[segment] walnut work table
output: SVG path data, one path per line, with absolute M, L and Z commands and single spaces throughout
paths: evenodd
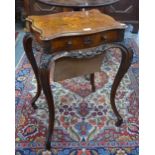
M 91 75 L 92 90 L 95 91 L 94 74 L 96 71 L 100 71 L 100 68 L 103 58 L 105 52 L 112 48 L 119 48 L 121 52 L 122 56 L 121 63 L 113 83 L 111 91 L 110 103 L 114 113 L 117 117 L 116 126 L 120 126 L 122 124 L 123 120 L 118 111 L 115 104 L 115 96 L 117 88 L 120 82 L 124 75 L 127 71 L 131 63 L 133 54 L 132 50 L 127 48 L 123 43 L 124 37 L 125 25 L 116 21 L 111 17 L 106 15 L 95 9 L 94 10 L 84 11 L 63 12 L 55 14 L 50 15 L 36 16 L 29 16 L 26 20 L 29 22 L 31 35 L 30 32 L 26 34 L 23 41 L 24 45 L 25 52 L 31 64 L 34 71 L 37 82 L 37 92 L 35 96 L 32 101 L 32 106 L 37 109 L 35 102 L 40 95 L 42 88 L 45 95 L 48 104 L 49 112 L 49 124 L 47 137 L 46 142 L 46 149 L 50 150 L 51 146 L 50 145 L 51 137 L 53 132 L 55 116 L 54 103 L 52 92 L 50 86 L 50 81 L 58 81 L 82 75 L 89 74 Z M 40 63 L 38 67 L 32 50 L 32 39 L 34 38 L 42 48 L 42 55 L 40 59 Z

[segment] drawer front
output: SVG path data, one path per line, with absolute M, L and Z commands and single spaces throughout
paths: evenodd
M 31 0 L 31 3 L 29 7 L 30 7 L 30 15 L 43 15 L 48 14 L 57 13 L 62 11 L 62 8 L 53 6 L 51 6 L 44 4 L 41 3 L 36 0 Z
M 112 30 L 104 32 L 96 33 L 97 34 L 86 35 L 76 36 L 64 37 L 55 39 L 50 42 L 51 46 L 51 52 L 61 51 L 65 50 L 70 51 L 70 50 L 83 49 L 88 48 L 95 47 L 102 44 L 107 43 L 119 41 L 122 41 L 124 38 L 124 31 L 123 29 L 121 29 L 116 30 Z

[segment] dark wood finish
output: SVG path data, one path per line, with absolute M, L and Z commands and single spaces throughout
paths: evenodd
M 81 0 L 76 1 L 76 0 L 51 0 L 40 0 L 42 2 L 38 2 L 40 1 L 38 0 L 24 0 L 24 13 L 22 13 L 23 9 L 23 1 L 21 0 L 16 0 L 16 19 L 18 19 L 25 14 L 24 17 L 26 17 L 29 15 L 42 15 L 55 13 L 65 11 L 79 10 L 81 8 L 89 7 L 89 4 L 88 6 L 84 6 L 86 5 L 85 1 Z M 124 23 L 133 25 L 133 32 L 136 33 L 138 32 L 139 28 L 139 0 L 113 0 L 108 3 L 104 0 L 101 1 L 104 3 L 108 4 L 110 5 L 105 5 L 101 7 L 96 6 L 96 0 L 86 0 L 89 1 L 93 8 L 97 8 L 101 10 L 101 12 L 105 13 L 115 18 L 115 19 Z M 65 2 L 65 5 L 70 5 L 71 8 L 67 8 L 64 5 Z M 76 7 L 71 6 L 75 3 L 76 5 Z M 58 5 L 62 5 L 58 7 L 55 6 Z
M 115 18 L 115 19 L 124 23 L 133 25 L 133 32 L 136 33 L 138 32 L 139 26 L 139 0 L 120 0 L 119 2 L 105 7 L 104 8 L 100 8 L 100 9 L 102 12 L 107 14 Z
M 93 47 L 106 43 L 112 42 L 120 40 L 124 37 L 124 30 L 122 29 L 116 29 L 114 30 L 108 30 L 104 32 L 101 33 L 101 32 L 96 33 L 87 35 L 80 37 L 82 36 L 75 36 L 67 37 L 62 37 L 57 39 L 53 39 L 51 43 L 51 45 L 52 49 L 49 51 L 55 52 L 63 50 L 70 50 L 81 49 Z
M 38 0 L 24 0 L 24 4 L 25 16 L 26 17 L 30 15 L 43 15 L 48 14 L 57 13 L 62 11 L 62 8 L 57 7 L 53 6 L 49 6 L 49 5 L 38 2 Z
M 119 0 L 85 0 L 86 1 L 80 0 L 46 0 L 24 0 L 24 10 L 25 17 L 29 16 L 30 15 L 42 15 L 56 13 L 60 12 L 65 11 L 79 10 L 78 8 L 88 8 L 92 7 L 93 8 L 103 6 L 105 6 L 118 2 Z M 19 2 L 18 1 L 17 6 L 18 8 L 22 9 L 22 7 Z M 21 2 L 23 2 L 20 0 L 16 0 Z
M 93 8 L 97 8 L 101 10 L 102 12 L 107 14 L 115 18 L 115 19 L 124 23 L 133 25 L 133 32 L 136 33 L 138 32 L 139 28 L 139 0 L 94 0 L 84 0 L 86 1 L 80 0 L 66 0 L 58 0 L 60 1 L 54 0 L 37 0 L 45 4 L 53 6 L 66 7 L 70 7 L 74 9 L 74 10 L 78 10 L 78 8 L 88 8 L 92 7 Z
M 110 97 L 110 103 L 114 113 L 115 114 L 117 118 L 116 125 L 117 126 L 119 127 L 123 122 L 123 120 L 117 109 L 116 105 L 115 104 L 115 97 L 117 89 L 122 79 L 129 68 L 131 64 L 133 56 L 133 52 L 132 49 L 126 48 L 123 43 L 117 43 L 105 44 L 105 46 L 103 48 L 103 52 L 105 51 L 109 51 L 109 49 L 114 48 L 119 48 L 121 52 L 122 56 L 122 58 L 120 66 L 115 77 L 114 81 L 112 85 Z M 43 63 L 40 65 L 45 67 L 42 68 L 49 68 L 49 65 L 51 61 L 52 57 L 52 56 L 46 54 L 45 56 L 44 54 Z M 92 90 L 96 89 L 95 88 L 94 79 L 94 74 L 90 74 L 91 78 Z M 52 72 L 52 76 L 54 75 L 55 65 L 53 65 Z M 62 56 L 57 59 L 63 58 L 63 56 Z M 70 53 L 68 53 L 68 58 L 70 55 Z M 53 60 L 56 62 L 57 60 L 58 59 Z M 94 65 L 93 63 L 91 66 Z M 75 57 L 74 59 L 76 59 Z M 54 79 L 53 77 L 52 79 Z
M 35 58 L 33 54 L 32 45 L 32 38 L 30 34 L 28 33 L 26 33 L 25 37 L 24 35 L 23 44 L 25 52 L 26 55 L 28 59 L 31 64 L 33 70 L 37 81 L 37 92 L 35 96 L 31 101 L 31 104 L 34 109 L 37 109 L 37 105 L 36 107 L 35 102 L 37 100 L 41 93 L 41 85 L 39 77 L 38 68 L 37 64 L 35 60 Z
M 24 6 L 23 8 L 24 4 L 22 0 L 15 0 L 15 21 L 17 22 L 22 20 L 23 14 L 24 8 L 23 10 Z
M 24 0 L 24 11 L 25 17 L 29 16 L 30 14 L 30 5 L 32 5 L 30 2 L 30 0 Z
M 125 25 L 115 21 L 114 19 L 106 15 L 102 14 L 96 10 L 89 10 L 91 11 L 68 12 L 60 13 L 53 15 L 41 16 L 43 17 L 31 16 L 26 19 L 30 25 L 30 30 L 39 44 L 43 47 L 43 53 L 40 62 L 39 68 L 37 68 L 34 58 L 32 50 L 32 40 L 27 36 L 24 41 L 25 51 L 30 62 L 34 70 L 36 76 L 38 76 L 38 86 L 40 85 L 39 80 L 40 79 L 44 94 L 45 94 L 48 105 L 49 111 L 49 124 L 47 137 L 46 144 L 46 149 L 51 150 L 50 142 L 54 127 L 54 119 L 55 115 L 54 106 L 54 102 L 52 94 L 50 87 L 50 69 L 51 71 L 51 81 L 60 80 L 86 74 L 90 74 L 90 82 L 92 86 L 92 91 L 95 91 L 95 87 L 94 72 L 99 71 L 99 68 L 102 62 L 103 54 L 111 48 L 120 48 L 122 55 L 122 59 L 121 64 L 112 86 L 111 93 L 111 106 L 117 118 L 116 126 L 120 126 L 122 124 L 123 120 L 118 111 L 115 104 L 115 96 L 117 88 L 121 80 L 128 69 L 131 63 L 132 57 L 132 52 L 123 46 L 124 45 L 113 43 L 123 41 Z M 80 51 L 75 49 L 83 49 L 79 50 L 84 54 L 86 51 L 90 50 L 91 44 L 96 47 L 93 49 L 93 53 L 101 49 L 101 53 L 92 57 L 86 56 L 82 58 L 72 58 L 73 53 Z M 71 48 L 73 44 L 76 48 Z M 78 69 L 73 72 L 74 68 Z M 57 39 L 57 43 L 53 42 Z M 73 25 L 73 18 L 75 23 Z M 97 45 L 102 45 L 102 49 L 100 46 Z M 105 41 L 101 41 L 102 38 Z M 59 54 L 55 52 L 59 52 Z M 71 50 L 74 49 L 75 51 Z M 68 52 L 64 51 L 67 50 Z
M 92 92 L 95 92 L 96 88 L 95 87 L 95 74 L 93 73 L 91 74 L 90 75 L 90 80 L 92 87 Z
M 122 56 L 122 58 L 120 66 L 115 78 L 113 83 L 110 96 L 111 106 L 117 118 L 116 126 L 120 126 L 122 124 L 123 120 L 118 111 L 115 104 L 115 98 L 116 92 L 121 80 L 124 76 L 131 64 L 132 59 L 133 57 L 133 53 L 132 49 L 128 49 L 123 45 L 119 44 L 121 45 L 117 44 L 119 45 L 113 45 L 113 47 L 111 45 L 111 48 L 118 48 L 120 49 Z
M 25 16 L 26 17 L 29 15 L 42 15 L 60 12 L 65 11 L 80 10 L 80 8 L 97 8 L 102 12 L 107 14 L 115 18 L 115 19 L 124 23 L 133 25 L 133 32 L 136 33 L 138 32 L 139 26 L 139 0 L 99 0 L 98 2 L 95 0 L 89 0 L 85 1 L 81 0 L 36 0 L 24 0 Z M 21 16 L 23 8 L 22 9 L 23 4 L 22 4 L 21 0 L 16 0 L 16 16 L 18 19 L 20 15 Z M 101 2 L 103 6 L 101 8 Z M 71 8 L 66 8 L 69 7 Z
M 36 38 L 37 40 L 42 46 L 45 50 L 48 48 L 48 51 L 46 52 L 51 53 L 56 52 L 64 50 L 74 50 L 93 47 L 97 46 L 101 44 L 108 43 L 116 41 L 121 41 L 124 37 L 124 29 L 115 29 L 113 30 L 108 30 L 104 32 L 101 33 L 101 32 L 90 34 L 85 35 L 83 36 L 79 35 L 79 36 L 74 34 L 74 36 L 69 36 L 71 34 L 68 34 L 68 36 L 69 37 L 62 37 L 64 36 L 55 39 L 49 40 L 51 41 L 46 41 L 46 46 L 45 43 L 41 40 L 43 39 L 38 38 L 39 35 L 36 35 Z M 67 32 L 66 34 L 62 34 L 64 35 L 67 35 Z M 38 33 L 36 32 L 35 32 L 36 34 Z
M 49 113 L 49 123 L 47 136 L 46 141 L 46 149 L 49 150 L 51 149 L 51 144 L 50 146 L 51 138 L 51 137 L 53 133 L 54 128 L 55 112 L 54 102 L 53 97 L 50 86 L 50 68 L 51 68 L 50 66 L 46 67 L 45 66 L 41 66 L 39 69 L 40 77 L 43 89 L 43 91 L 45 95 L 48 105 Z
M 74 8 L 89 8 L 100 7 L 108 5 L 110 5 L 119 1 L 120 0 L 39 0 L 37 1 L 44 3 L 42 4 L 47 4 L 53 6 L 65 7 Z

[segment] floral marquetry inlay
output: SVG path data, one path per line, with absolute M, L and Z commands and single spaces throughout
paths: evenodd
M 91 34 L 104 31 L 106 30 L 119 29 L 124 29 L 126 26 L 123 24 L 116 21 L 111 17 L 102 13 L 99 11 L 95 9 L 88 11 L 64 12 L 55 14 L 39 16 L 30 16 L 26 19 L 31 23 L 32 23 L 32 28 L 35 32 L 39 32 L 40 34 L 40 39 L 43 40 L 48 40 L 64 36 L 68 36 L 81 35 Z

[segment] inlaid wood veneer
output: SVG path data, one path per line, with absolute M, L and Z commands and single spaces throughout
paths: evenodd
M 48 40 L 64 36 L 84 35 L 89 34 L 95 33 L 108 30 L 117 29 L 123 29 L 126 27 L 125 24 L 120 23 L 116 21 L 111 17 L 102 13 L 99 11 L 94 9 L 94 10 L 87 11 L 67 12 L 60 13 L 48 15 L 36 16 L 29 16 L 26 20 L 32 23 L 32 29 L 40 34 L 40 39 L 43 40 Z

